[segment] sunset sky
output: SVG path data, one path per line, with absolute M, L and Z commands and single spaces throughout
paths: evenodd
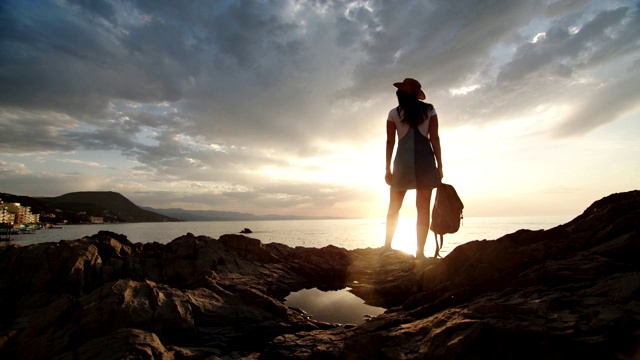
M 0 3 L 0 192 L 34 196 L 56 196 L 75 191 L 118 191 L 139 206 L 277 214 L 384 218 L 388 199 L 388 186 L 384 183 L 385 125 L 388 112 L 397 102 L 392 84 L 410 76 L 419 80 L 439 115 L 445 182 L 455 186 L 465 204 L 465 216 L 578 215 L 592 202 L 611 193 L 640 188 L 640 1 L 575 0 L 417 1 L 155 1 L 7 0 Z M 406 211 L 411 211 L 413 199 L 407 196 Z

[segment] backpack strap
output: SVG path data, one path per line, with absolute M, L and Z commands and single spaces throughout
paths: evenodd
M 442 257 L 439 255 L 439 251 L 442 249 L 443 243 L 443 234 L 440 234 L 440 242 L 438 242 L 438 234 L 437 234 L 434 232 L 436 248 L 434 258 Z

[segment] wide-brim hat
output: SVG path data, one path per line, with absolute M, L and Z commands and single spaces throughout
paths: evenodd
M 426 97 L 424 92 L 421 89 L 421 84 L 416 80 L 412 78 L 405 78 L 402 82 L 398 82 L 393 84 L 393 86 L 404 92 L 408 93 L 415 96 L 420 100 L 425 100 Z

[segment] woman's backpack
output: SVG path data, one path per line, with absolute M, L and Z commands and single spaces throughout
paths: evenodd
M 435 257 L 439 257 L 439 251 L 442 247 L 443 241 L 443 235 L 447 233 L 454 233 L 458 231 L 463 217 L 463 210 L 464 206 L 456 191 L 452 185 L 442 183 L 437 189 L 436 197 L 432 214 L 432 219 L 430 227 L 436 238 L 436 246 Z M 438 243 L 438 235 L 440 235 L 440 243 Z

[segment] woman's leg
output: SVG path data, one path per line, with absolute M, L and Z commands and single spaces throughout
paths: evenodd
M 406 190 L 390 190 L 390 199 L 388 211 L 387 216 L 386 226 L 386 230 L 385 249 L 390 250 L 393 237 L 397 226 L 400 208 L 401 208 L 405 194 L 406 194 Z
M 424 258 L 424 250 L 429 229 L 430 221 L 430 206 L 432 189 L 418 189 L 416 193 L 417 221 L 416 225 L 417 243 L 416 258 Z

